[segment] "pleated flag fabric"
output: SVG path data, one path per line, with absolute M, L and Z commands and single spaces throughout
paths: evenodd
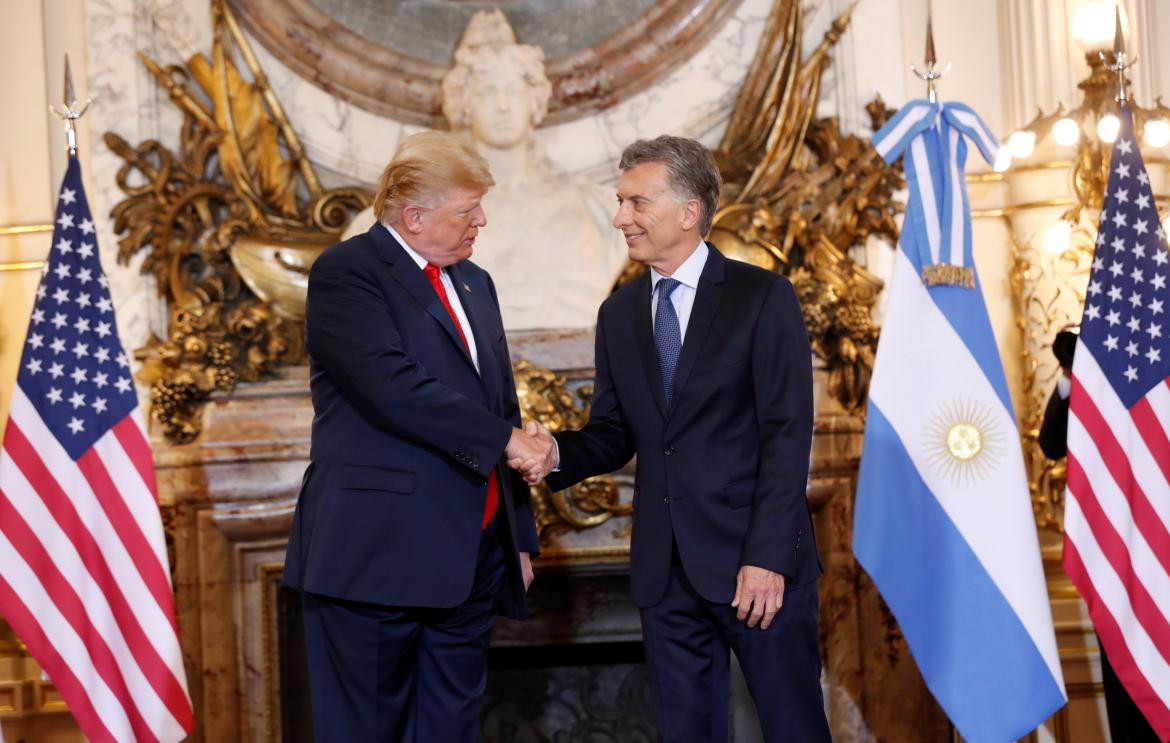
M 0 454 L 0 612 L 49 676 L 89 741 L 178 741 L 194 727 L 180 648 L 150 445 L 140 417 L 128 360 L 118 339 L 108 284 L 100 265 L 92 222 L 76 156 L 70 156 L 58 203 L 52 248 L 37 293 Z
M 1084 599 L 1105 652 L 1126 690 L 1162 741 L 1170 739 L 1170 344 L 1166 310 L 1170 300 L 1170 254 L 1127 104 L 1122 105 L 1120 130 L 1113 149 L 1079 340 L 1074 356 L 1068 432 L 1068 467 L 1063 564 Z

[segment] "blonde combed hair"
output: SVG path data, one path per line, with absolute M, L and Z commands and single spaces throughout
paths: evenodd
M 454 188 L 474 188 L 485 192 L 495 183 L 487 163 L 472 147 L 457 136 L 447 132 L 427 131 L 412 135 L 403 141 L 380 177 L 374 202 L 374 211 L 377 221 L 385 223 L 398 221 L 404 208 L 410 205 L 433 208 L 443 193 Z

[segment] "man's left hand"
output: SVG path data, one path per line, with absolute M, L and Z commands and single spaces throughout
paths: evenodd
M 741 621 L 747 620 L 747 625 L 750 629 L 758 624 L 762 630 L 766 630 L 782 606 L 786 581 L 782 574 L 751 565 L 743 565 L 738 572 L 736 590 L 731 606 L 738 609 L 737 618 Z
M 534 579 L 534 575 L 529 552 L 518 552 L 525 590 L 526 592 Z

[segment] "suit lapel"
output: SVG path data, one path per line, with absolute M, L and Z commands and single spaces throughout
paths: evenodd
M 636 345 L 652 395 L 661 415 L 665 418 L 667 411 L 661 375 L 658 364 L 656 348 L 650 314 L 651 290 L 650 272 L 646 270 L 636 281 L 636 290 L 632 294 L 635 305 L 633 314 Z
M 469 364 L 474 364 L 465 345 L 459 335 L 449 314 L 429 281 L 415 262 L 403 249 L 385 227 L 378 222 L 368 232 L 374 240 L 380 257 L 391 266 L 391 275 L 442 327 L 449 338 Z
M 494 349 L 494 340 L 485 332 L 484 319 L 493 308 L 485 305 L 488 295 L 486 289 L 467 281 L 460 265 L 456 264 L 447 269 L 450 275 L 457 296 L 452 300 L 460 302 L 468 319 L 475 342 L 478 359 L 481 382 L 486 391 L 498 389 L 497 361 Z
M 699 356 L 709 329 L 720 305 L 723 292 L 725 258 L 708 242 L 709 254 L 699 281 L 675 375 L 674 386 L 674 399 L 677 403 Z

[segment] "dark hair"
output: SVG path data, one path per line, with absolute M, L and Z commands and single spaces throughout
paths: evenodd
M 710 232 L 715 212 L 718 205 L 722 180 L 714 159 L 707 148 L 695 140 L 667 135 L 662 135 L 650 140 L 638 140 L 627 147 L 622 154 L 619 166 L 623 172 L 645 162 L 658 162 L 665 166 L 669 174 L 671 188 L 679 198 L 699 200 L 702 206 L 700 221 L 701 233 L 705 236 Z
M 1057 334 L 1054 340 L 1052 348 L 1060 366 L 1065 369 L 1071 369 L 1074 354 L 1078 338 L 1077 334 L 1069 330 L 1061 330 Z

